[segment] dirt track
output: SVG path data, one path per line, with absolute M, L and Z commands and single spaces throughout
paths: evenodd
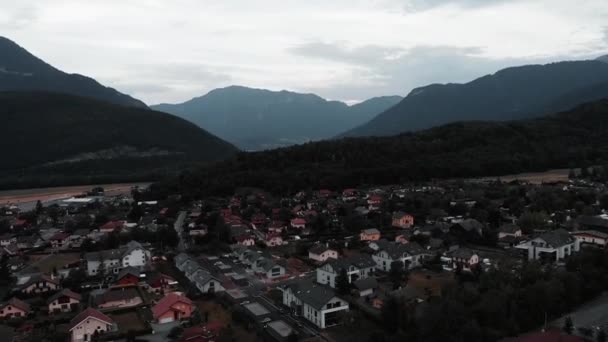
M 13 204 L 35 202 L 39 200 L 44 203 L 45 202 L 71 197 L 82 194 L 84 192 L 91 190 L 92 188 L 100 186 L 104 188 L 106 195 L 115 195 L 129 193 L 133 186 L 146 186 L 150 183 L 127 183 L 123 184 L 111 184 L 93 185 L 75 186 L 48 188 L 43 188 L 16 190 L 12 190 L 0 191 L 0 204 L 4 204 L 9 203 Z

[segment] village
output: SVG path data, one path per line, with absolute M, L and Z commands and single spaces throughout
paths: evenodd
M 538 184 L 516 181 L 507 183 L 493 180 L 455 181 L 349 189 L 321 189 L 302 191 L 282 197 L 273 196 L 262 189 L 240 189 L 231 196 L 191 200 L 176 194 L 154 199 L 155 192 L 135 187 L 130 194 L 108 195 L 99 187 L 70 198 L 38 203 L 27 211 L 12 203 L 3 204 L 0 210 L 0 330 L 4 341 L 171 341 L 196 342 L 225 341 L 374 341 L 373 331 L 407 329 L 402 321 L 387 327 L 391 318 L 407 310 L 413 318 L 460 283 L 483 283 L 492 272 L 524 270 L 535 264 L 545 272 L 569 267 L 568 261 L 585 251 L 602 252 L 608 243 L 608 197 L 604 184 L 589 177 L 573 177 L 569 180 Z M 573 335 L 603 334 L 605 326 L 589 326 L 575 320 Z

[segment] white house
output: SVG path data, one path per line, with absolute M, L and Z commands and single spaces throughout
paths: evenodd
M 367 278 L 373 274 L 376 264 L 370 256 L 366 255 L 355 255 L 347 258 L 332 259 L 316 269 L 316 279 L 318 283 L 328 285 L 334 289 L 336 286 L 336 279 L 342 270 L 342 269 L 346 270 L 347 276 L 350 283 L 351 283 L 359 279 Z
M 528 260 L 538 260 L 559 261 L 572 254 L 579 251 L 580 247 L 580 240 L 575 238 L 569 234 L 569 232 L 563 229 L 557 229 L 557 230 L 546 232 L 533 239 L 521 243 L 514 247 L 527 251 L 527 256 Z
M 379 249 L 372 255 L 373 261 L 374 259 L 376 269 L 386 272 L 390 271 L 392 263 L 397 261 L 403 263 L 404 267 L 411 269 L 420 266 L 422 260 L 430 254 L 417 243 L 409 243 L 405 244 L 390 242 L 379 246 Z
M 479 263 L 480 259 L 478 254 L 471 250 L 467 248 L 459 248 L 454 250 L 447 252 L 445 254 L 441 259 L 445 270 L 449 271 L 457 269 L 459 267 L 465 271 L 469 271 Z
M 349 303 L 338 297 L 335 293 L 333 289 L 315 283 L 309 280 L 303 280 L 303 281 L 292 283 L 283 288 L 283 304 L 289 307 L 296 315 L 301 316 L 322 329 L 336 325 L 340 323 L 340 317 L 341 313 L 349 310 Z
M 329 258 L 336 259 L 338 258 L 338 253 L 335 249 L 329 248 L 327 245 L 319 244 L 312 247 L 309 251 L 309 258 L 318 262 L 326 262 Z
M 254 272 L 265 277 L 265 278 L 270 279 L 280 278 L 286 274 L 286 267 L 280 264 L 269 258 L 261 257 L 263 258 L 258 258 L 252 266 Z
M 582 245 L 586 244 L 591 245 L 596 245 L 602 247 L 606 247 L 608 240 L 608 234 L 599 231 L 593 230 L 585 230 L 581 231 L 573 232 L 572 234 L 580 243 Z
M 100 268 L 103 262 L 105 272 L 117 274 L 122 269 L 126 267 L 133 267 L 142 268 L 149 265 L 151 259 L 150 254 L 141 244 L 135 241 L 131 241 L 125 246 L 118 249 L 108 250 L 97 252 L 85 253 L 85 259 L 87 262 L 87 274 L 90 276 L 94 276 L 100 273 Z
M 93 336 L 95 335 L 117 330 L 117 325 L 111 318 L 100 312 L 92 308 L 87 308 L 71 320 L 69 329 L 71 336 L 71 342 L 82 342 L 91 341 Z

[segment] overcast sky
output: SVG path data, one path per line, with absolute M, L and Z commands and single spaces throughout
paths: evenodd
M 379 95 L 405 95 L 413 88 L 431 83 L 465 82 L 507 66 L 572 59 L 587 59 L 608 53 L 608 0 L 258 0 L 0 0 L 0 34 L 13 40 L 47 62 L 67 72 L 84 74 L 151 104 L 162 102 L 181 102 L 203 94 L 214 88 L 235 84 L 277 90 L 285 89 L 302 92 L 312 92 L 329 99 L 356 101 Z

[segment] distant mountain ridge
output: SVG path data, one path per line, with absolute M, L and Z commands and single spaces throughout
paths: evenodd
M 58 184 L 69 183 L 89 177 L 112 177 L 121 182 L 126 176 L 138 179 L 149 177 L 156 172 L 176 172 L 180 165 L 202 162 L 211 162 L 228 158 L 238 151 L 235 147 L 185 120 L 171 115 L 146 109 L 117 105 L 93 99 L 66 94 L 34 92 L 0 92 L 0 145 L 7 147 L 0 162 L 0 181 L 5 183 L 9 179 L 45 181 L 52 182 L 57 179 L 67 180 Z
M 474 120 L 502 121 L 538 117 L 553 112 L 565 110 L 587 101 L 597 100 L 608 96 L 600 85 L 608 83 L 608 63 L 593 60 L 552 63 L 545 65 L 531 65 L 507 68 L 464 84 L 435 84 L 414 89 L 401 102 L 362 125 L 340 135 L 352 137 L 363 136 L 384 136 L 425 129 L 452 122 Z M 592 93 L 584 93 L 588 89 Z
M 329 101 L 313 94 L 304 94 L 287 91 L 274 91 L 237 86 L 231 86 L 213 90 L 207 94 L 180 104 L 162 104 L 151 106 L 151 108 L 176 115 L 195 123 L 216 135 L 235 144 L 244 149 L 258 150 L 329 138 L 345 130 L 356 126 L 370 119 L 374 116 L 399 102 L 402 98 L 398 96 L 377 97 L 352 106 L 338 101 Z
M 14 42 L 4 37 L 0 37 L 0 91 L 41 91 L 63 93 L 87 97 L 96 99 L 116 104 L 135 107 L 146 108 L 146 104 L 128 95 L 123 94 L 112 88 L 103 86 L 93 79 L 79 74 L 68 74 L 55 68 L 32 54 Z
M 177 192 L 196 197 L 201 196 L 231 194 L 239 187 L 259 187 L 276 194 L 294 193 L 302 189 L 328 189 L 337 190 L 351 187 L 399 184 L 415 181 L 426 181 L 436 178 L 442 179 L 497 176 L 569 167 L 603 164 L 608 158 L 608 100 L 601 100 L 577 106 L 572 110 L 538 118 L 505 122 L 489 121 L 456 122 L 413 133 L 406 133 L 394 136 L 350 138 L 322 141 L 273 150 L 253 153 L 240 153 L 237 157 L 184 173 L 179 178 L 161 186 L 171 190 L 167 193 Z

